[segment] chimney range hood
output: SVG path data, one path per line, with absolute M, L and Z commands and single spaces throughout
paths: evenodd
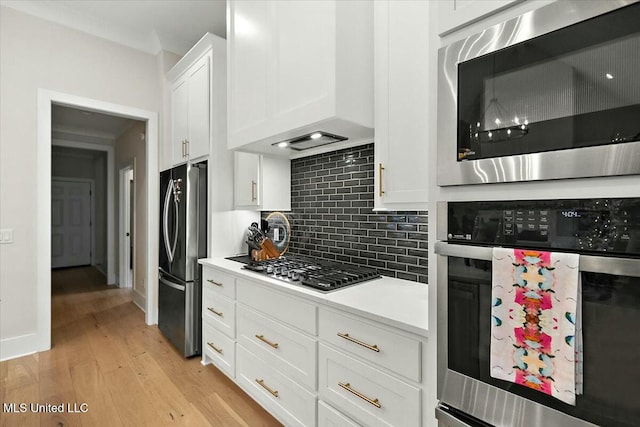
M 227 44 L 227 145 L 228 149 L 296 158 L 371 142 L 374 136 L 373 19 L 373 2 L 329 0 L 305 2 L 303 8 L 296 2 L 248 2 L 229 0 L 228 8 Z

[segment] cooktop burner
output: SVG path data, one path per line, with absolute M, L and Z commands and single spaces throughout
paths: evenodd
M 342 264 L 328 261 L 312 259 L 296 256 L 288 256 L 246 264 L 243 268 L 283 281 L 306 286 L 322 291 L 330 291 L 380 277 L 379 273 L 373 269 L 365 267 Z

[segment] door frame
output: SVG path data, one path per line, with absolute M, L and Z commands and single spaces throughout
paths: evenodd
M 145 322 L 150 325 L 157 323 L 158 254 L 158 206 L 159 202 L 158 189 L 158 148 L 159 144 L 158 113 L 137 108 L 39 88 L 37 94 L 37 151 L 36 155 L 37 219 L 36 235 L 38 243 L 35 255 L 36 260 L 37 294 L 37 337 L 36 352 L 51 349 L 51 148 L 52 144 L 51 129 L 51 108 L 53 104 L 124 117 L 146 122 L 146 133 L 147 137 L 145 162 L 146 166 L 147 194 L 146 202 L 148 215 L 147 221 L 146 258 L 147 264 L 144 276 L 146 290 L 145 313 Z M 113 186 L 113 176 L 107 184 Z M 113 208 L 110 215 L 113 222 Z
M 129 162 L 123 163 L 119 169 L 119 235 L 117 239 L 119 247 L 119 276 L 118 285 L 122 288 L 133 288 L 133 277 L 135 273 L 136 265 L 135 256 L 130 253 L 131 249 L 123 233 L 131 215 L 134 219 L 133 224 L 129 224 L 129 230 L 133 229 L 133 253 L 135 254 L 136 243 L 135 222 L 135 204 L 131 207 L 130 198 L 130 191 L 128 188 L 127 175 L 130 170 L 133 175 L 134 187 L 133 189 L 135 201 L 135 185 L 136 179 L 135 174 L 136 170 L 135 165 L 136 160 L 134 156 Z M 129 259 L 133 255 L 133 273 L 129 275 Z
M 90 237 L 91 241 L 90 250 L 91 250 L 90 257 L 90 265 L 95 266 L 95 235 L 96 237 L 95 228 L 95 180 L 87 178 L 78 178 L 66 177 L 52 176 L 52 183 L 55 181 L 62 181 L 71 182 L 88 183 L 90 186 Z

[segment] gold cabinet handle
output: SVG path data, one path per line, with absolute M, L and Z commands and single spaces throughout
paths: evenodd
M 189 141 L 187 140 L 185 140 L 185 157 L 188 157 L 189 155 Z
M 337 333 L 338 336 L 342 338 L 352 342 L 359 345 L 376 352 L 380 352 L 380 350 L 377 345 L 371 345 L 359 340 L 352 337 L 350 337 L 348 333 Z
M 186 149 L 185 148 L 186 140 L 182 140 L 182 155 L 183 159 L 185 157 L 185 153 Z
M 381 408 L 381 404 L 380 404 L 378 399 L 372 399 L 359 392 L 351 387 L 349 383 L 340 383 L 339 381 L 338 385 L 353 394 L 369 403 L 378 408 Z
M 279 345 L 278 343 L 274 343 L 264 338 L 264 335 L 255 335 L 255 337 L 275 349 L 276 349 L 280 346 Z
M 257 182 L 253 180 L 251 182 L 251 201 L 253 202 L 257 200 Z
M 223 284 L 210 279 L 207 279 L 207 283 L 208 282 L 217 286 L 222 287 L 223 285 Z
M 276 390 L 271 389 L 270 387 L 265 384 L 263 379 L 255 379 L 256 383 L 257 383 L 265 389 L 276 398 L 279 397 L 279 392 Z
M 381 197 L 383 196 L 385 192 L 383 190 L 383 170 L 385 169 L 382 164 L 383 163 L 379 163 L 379 196 Z
M 206 308 L 211 312 L 220 317 L 223 317 L 223 313 L 215 310 L 214 308 L 210 307 Z
M 213 349 L 215 351 L 220 354 L 223 354 L 223 350 L 217 347 L 212 343 L 211 342 L 207 342 L 207 345 Z

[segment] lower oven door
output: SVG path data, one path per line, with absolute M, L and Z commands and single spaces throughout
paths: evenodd
M 620 258 L 580 255 L 580 266 L 582 285 L 582 313 L 584 360 L 584 394 L 577 396 L 576 406 L 566 404 L 550 396 L 520 385 L 490 377 L 491 299 L 492 248 L 437 242 L 438 264 L 438 331 L 439 399 L 446 405 L 492 425 L 501 426 L 576 426 L 595 425 L 628 427 L 640 425 L 640 331 L 640 260 Z

